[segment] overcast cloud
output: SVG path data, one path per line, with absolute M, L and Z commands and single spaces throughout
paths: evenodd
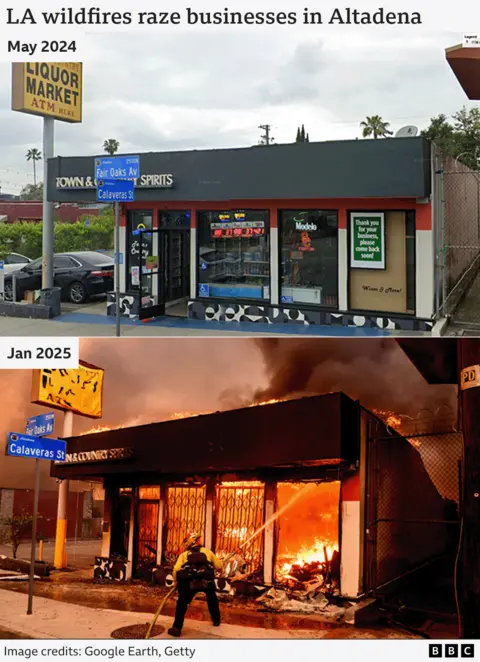
M 298 125 L 304 123 L 312 141 L 355 138 L 360 135 L 359 124 L 367 115 L 380 114 L 396 130 L 406 124 L 427 125 L 431 117 L 440 113 L 450 114 L 465 105 L 471 106 L 445 60 L 445 48 L 462 40 L 458 33 L 406 31 L 402 28 L 350 29 L 321 31 L 296 27 L 251 30 L 179 31 L 141 33 L 97 34 L 89 36 L 92 57 L 84 65 L 84 122 L 80 125 L 56 124 L 56 153 L 64 156 L 100 153 L 105 138 L 115 138 L 121 142 L 121 151 L 132 152 L 234 147 L 256 145 L 260 136 L 259 124 L 271 123 L 276 142 L 290 142 L 294 140 Z M 33 179 L 31 166 L 25 162 L 25 152 L 32 147 L 41 148 L 41 119 L 10 111 L 10 64 L 0 64 L 1 79 L 4 83 L 0 90 L 0 184 L 2 191 L 16 193 Z

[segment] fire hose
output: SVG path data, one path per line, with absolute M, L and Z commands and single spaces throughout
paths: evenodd
M 160 615 L 164 608 L 167 601 L 177 588 L 175 584 L 174 585 L 165 596 L 156 612 L 154 617 L 148 628 L 145 639 L 149 639 L 151 634 Z M 225 566 L 231 558 L 237 554 L 244 545 L 242 545 L 232 552 L 223 562 Z

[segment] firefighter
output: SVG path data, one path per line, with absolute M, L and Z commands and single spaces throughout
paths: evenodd
M 168 634 L 175 637 L 180 637 L 188 606 L 197 593 L 202 592 L 206 594 L 208 609 L 214 626 L 220 626 L 220 611 L 218 598 L 216 594 L 215 580 L 215 570 L 222 571 L 222 564 L 212 551 L 201 545 L 201 536 L 196 533 L 192 533 L 184 541 L 185 551 L 178 557 L 173 570 L 173 576 L 177 583 L 178 595 L 174 622 L 172 627 L 168 630 Z

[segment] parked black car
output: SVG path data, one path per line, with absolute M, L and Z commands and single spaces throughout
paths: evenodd
M 61 288 L 61 297 L 77 304 L 85 302 L 91 295 L 105 294 L 113 289 L 114 261 L 111 257 L 93 251 L 91 252 L 77 252 L 54 254 L 54 286 Z M 12 301 L 12 275 L 16 280 L 16 300 L 21 300 L 27 290 L 39 290 L 42 286 L 42 258 L 38 258 L 14 273 L 5 275 L 5 300 Z

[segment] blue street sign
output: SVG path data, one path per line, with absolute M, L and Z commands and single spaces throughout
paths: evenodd
M 35 436 L 11 432 L 8 435 L 6 454 L 10 456 L 57 461 L 64 461 L 66 456 L 66 442 L 62 440 L 47 438 L 42 438 Z
M 119 254 L 119 260 L 118 264 L 122 265 L 123 263 L 123 254 L 121 251 Z M 117 264 L 117 256 L 115 252 L 113 257 L 115 264 Z
M 4 261 L 2 261 L 4 260 L 0 261 L 0 270 L 3 270 L 4 268 Z
M 135 197 L 134 188 L 134 182 L 129 180 L 101 180 L 97 182 L 97 202 L 125 202 L 134 201 Z
M 26 434 L 35 436 L 40 437 L 52 434 L 54 430 L 54 413 L 49 413 L 41 415 L 27 419 L 26 426 Z
M 97 181 L 102 180 L 132 180 L 140 178 L 140 160 L 139 156 L 121 156 L 117 157 L 95 158 L 95 178 Z
M 210 295 L 210 288 L 209 284 L 201 283 L 199 285 L 199 296 L 204 297 L 209 297 Z

